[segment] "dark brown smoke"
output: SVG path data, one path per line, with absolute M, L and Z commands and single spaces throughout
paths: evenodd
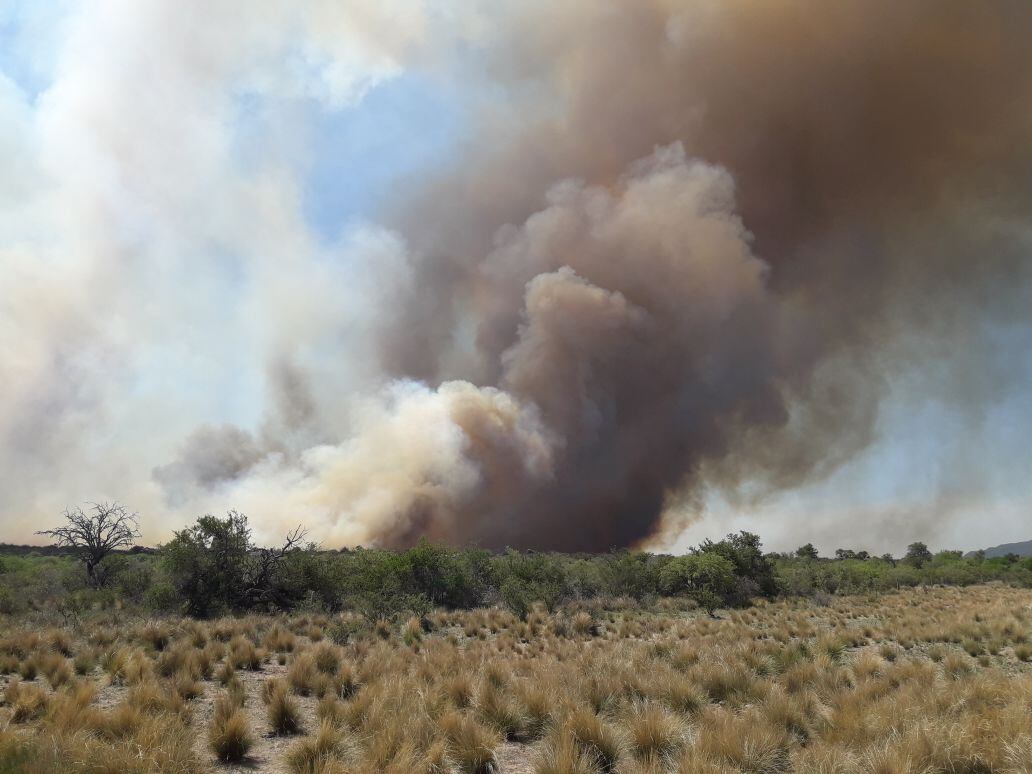
M 1026 249 L 1009 227 L 1028 210 L 1032 164 L 1032 52 L 1024 39 L 1032 18 L 1027 2 L 749 2 L 533 3 L 508 18 L 506 39 L 485 55 L 485 66 L 510 103 L 487 105 L 471 151 L 400 210 L 396 220 L 420 257 L 413 293 L 383 336 L 383 360 L 390 373 L 436 383 L 456 379 L 497 386 L 540 411 L 545 425 L 559 438 L 552 477 L 520 488 L 493 483 L 465 502 L 423 507 L 419 531 L 458 542 L 571 549 L 600 549 L 637 542 L 661 530 L 664 507 L 673 497 L 690 503 L 709 484 L 751 497 L 828 472 L 868 442 L 883 383 L 902 362 L 934 354 L 935 343 L 988 318 L 1018 314 L 1028 265 Z M 492 466 L 474 445 L 469 454 L 489 471 Z M 631 204 L 634 186 L 652 188 Z

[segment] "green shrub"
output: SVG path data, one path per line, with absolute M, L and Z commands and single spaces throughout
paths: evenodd
M 567 594 L 566 576 L 561 561 L 554 556 L 542 554 L 521 554 L 514 551 L 509 551 L 500 557 L 496 557 L 493 563 L 495 576 L 502 599 L 515 614 L 521 617 L 525 616 L 535 602 L 541 602 L 550 610 L 554 609 Z
M 169 612 L 179 609 L 183 603 L 172 584 L 167 581 L 160 581 L 146 590 L 143 596 L 143 605 L 146 609 L 157 612 Z
M 660 583 L 665 593 L 672 595 L 683 595 L 693 599 L 702 607 L 711 613 L 728 599 L 735 587 L 736 577 L 733 564 L 726 558 L 715 552 L 704 551 L 675 558 L 666 564 L 660 574 Z

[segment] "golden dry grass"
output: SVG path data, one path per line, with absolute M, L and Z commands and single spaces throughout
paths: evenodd
M 1032 592 L 1000 586 L 916 589 L 880 596 L 840 597 L 823 606 L 801 599 L 762 604 L 715 619 L 662 599 L 654 608 L 598 602 L 551 613 L 536 608 L 522 620 L 503 610 L 437 611 L 423 619 L 370 622 L 366 632 L 337 645 L 331 638 L 340 617 L 321 615 L 126 622 L 111 618 L 66 628 L 5 621 L 0 634 L 0 771 L 201 772 L 242 764 L 254 772 L 535 772 L 539 774 L 681 772 L 945 773 L 1032 772 Z

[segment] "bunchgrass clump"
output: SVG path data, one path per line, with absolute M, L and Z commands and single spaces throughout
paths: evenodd
M 449 757 L 463 774 L 492 774 L 495 768 L 494 749 L 498 742 L 497 737 L 470 717 L 451 711 L 440 717 L 439 726 L 446 739 Z
M 302 723 L 300 709 L 295 699 L 290 695 L 285 684 L 279 682 L 274 689 L 268 692 L 267 701 L 267 713 L 270 727 L 276 735 L 292 735 L 302 732 Z
M 209 746 L 217 759 L 223 762 L 239 762 L 244 760 L 254 743 L 246 715 L 240 707 L 230 700 L 223 698 L 216 702 L 211 726 L 209 732 Z
M 623 749 L 623 742 L 615 728 L 594 713 L 587 709 L 575 709 L 566 720 L 566 731 L 581 749 L 583 753 L 594 760 L 601 771 L 606 772 L 614 771 Z
M 324 720 L 316 733 L 294 744 L 287 752 L 285 758 L 290 771 L 296 774 L 315 774 L 329 770 L 330 766 L 343 760 L 345 750 L 341 734 L 331 722 Z
M 315 660 L 308 652 L 302 652 L 295 655 L 288 671 L 288 680 L 294 692 L 302 696 L 311 695 L 316 689 L 319 673 Z
M 677 719 L 662 709 L 659 705 L 650 703 L 638 706 L 633 712 L 628 725 L 631 753 L 641 761 L 650 761 L 669 762 L 683 742 L 683 729 Z

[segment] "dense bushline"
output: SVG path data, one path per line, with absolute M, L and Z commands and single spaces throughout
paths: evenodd
M 645 603 L 659 596 L 688 597 L 707 610 L 745 605 L 757 597 L 867 592 L 931 584 L 967 585 L 991 580 L 1032 587 L 1032 558 L 963 556 L 957 551 L 932 552 L 915 543 L 903 558 L 871 557 L 861 551 L 839 550 L 834 558 L 822 558 L 808 545 L 790 554 L 763 553 L 759 537 L 745 531 L 716 542 L 707 541 L 681 557 L 623 550 L 605 554 L 572 554 L 454 549 L 424 542 L 404 552 L 357 548 L 329 551 L 303 541 L 304 533 L 296 530 L 278 548 L 255 546 L 245 516 L 232 512 L 224 518 L 204 516 L 155 552 L 129 551 L 107 556 L 104 586 L 95 588 L 77 557 L 47 552 L 0 554 L 0 613 L 17 614 L 45 609 L 72 618 L 94 609 L 116 607 L 159 613 L 181 613 L 203 618 L 249 611 L 356 611 L 371 619 L 425 613 L 434 608 L 463 609 L 499 604 L 523 617 L 538 601 L 551 609 L 568 601 L 617 596 Z
M 923 585 L 952 585 L 963 586 L 992 581 L 999 581 L 1022 587 L 1032 587 L 1032 557 L 1021 558 L 1014 556 L 987 559 L 979 555 L 964 559 L 960 551 L 944 550 L 929 556 L 926 561 L 919 563 L 905 559 L 898 560 L 891 557 L 854 558 L 849 556 L 830 559 L 812 559 L 781 555 L 772 555 L 779 586 L 779 593 L 786 595 L 800 595 L 873 592 Z

